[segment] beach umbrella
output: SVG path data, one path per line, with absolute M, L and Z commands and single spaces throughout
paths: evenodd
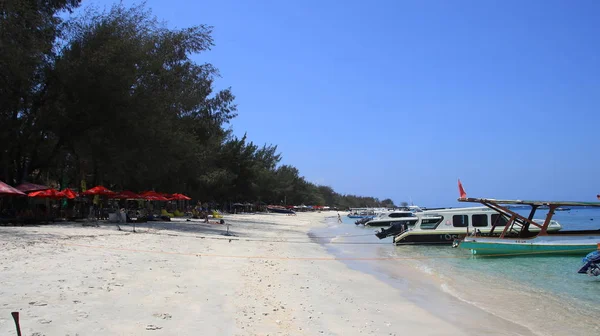
M 146 195 L 148 196 L 143 196 L 143 199 L 151 201 L 169 201 L 172 200 L 163 196 L 157 195 Z
M 77 197 L 77 193 L 68 188 L 61 191 L 60 190 L 61 197 L 71 199 L 73 199 Z
M 46 189 L 48 190 L 44 190 L 32 192 L 28 194 L 29 197 L 36 198 L 47 198 L 58 199 L 64 197 L 58 190 L 54 189 Z
M 167 201 L 172 200 L 168 197 L 168 195 L 154 191 L 147 191 L 140 194 L 144 199 L 152 201 Z
M 26 182 L 23 183 L 15 187 L 17 189 L 25 193 L 28 193 L 38 191 L 51 189 L 50 187 L 42 185 Z
M 122 191 L 110 196 L 111 198 L 118 199 L 143 199 L 143 197 L 131 191 Z
M 110 196 L 116 194 L 116 193 L 108 189 L 103 186 L 99 185 L 86 191 L 81 194 L 86 195 L 91 195 Z
M 191 198 L 190 197 L 179 193 L 174 193 L 176 194 L 172 194 L 170 198 L 173 200 L 191 200 Z
M 0 182 L 0 195 L 4 195 L 23 196 L 27 196 L 25 193 L 17 189 L 12 187 L 5 183 L 1 181 Z

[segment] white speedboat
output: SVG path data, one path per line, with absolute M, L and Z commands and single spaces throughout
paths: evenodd
M 391 226 L 400 223 L 404 223 L 409 222 L 413 224 L 416 222 L 417 218 L 414 213 L 423 212 L 420 208 L 416 206 L 412 206 L 402 210 L 396 210 L 388 212 L 384 212 L 380 213 L 375 217 L 363 225 L 368 226 Z
M 467 208 L 442 209 L 426 211 L 416 214 L 412 220 L 405 220 L 387 229 L 383 229 L 375 234 L 381 239 L 394 235 L 394 243 L 397 245 L 408 244 L 451 244 L 457 239 L 463 238 L 468 235 L 476 235 L 482 237 L 491 237 L 500 235 L 509 221 L 508 218 L 493 210 L 486 207 L 471 207 Z M 548 231 L 559 231 L 562 227 L 558 222 L 553 220 L 549 225 Z M 535 232 L 541 229 L 538 227 L 531 227 L 530 231 Z M 534 221 L 539 222 L 536 218 Z

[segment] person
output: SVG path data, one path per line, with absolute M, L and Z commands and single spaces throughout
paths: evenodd
M 342 223 L 342 220 L 340 215 L 338 211 L 338 215 L 337 213 L 338 217 L 338 223 Z

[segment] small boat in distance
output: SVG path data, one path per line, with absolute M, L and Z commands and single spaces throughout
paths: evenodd
M 295 212 L 293 210 L 285 208 L 286 207 L 280 206 L 271 205 L 267 206 L 267 212 L 286 214 L 295 214 Z
M 387 212 L 383 212 L 379 214 L 375 217 L 363 224 L 366 226 L 376 226 L 380 227 L 385 226 L 391 226 L 399 222 L 403 222 L 408 218 L 413 218 L 416 222 L 415 212 L 423 210 L 414 206 L 412 210 L 408 208 L 404 209 Z
M 371 208 L 351 208 L 349 213 L 348 216 L 350 218 L 358 218 L 373 217 L 377 215 L 376 210 Z

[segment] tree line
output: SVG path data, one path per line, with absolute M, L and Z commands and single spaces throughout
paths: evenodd
M 88 186 L 101 184 L 116 190 L 155 190 L 187 193 L 195 199 L 219 202 L 250 202 L 327 205 L 340 207 L 393 206 L 393 201 L 336 193 L 332 188 L 308 182 L 294 166 L 280 164 L 282 158 L 275 145 L 258 145 L 244 137 L 233 136 L 230 123 L 238 113 L 232 89 L 216 90 L 213 84 L 220 72 L 210 63 L 195 63 L 190 57 L 210 50 L 214 44 L 211 26 L 201 25 L 179 29 L 169 29 L 142 5 L 130 7 L 118 3 L 108 10 L 100 11 L 91 7 L 67 19 L 63 14 L 79 8 L 81 0 L 7 0 L 0 3 L 0 142 L 0 179 L 14 186 L 24 181 L 39 182 L 54 181 L 64 187 L 80 187 L 83 180 Z

